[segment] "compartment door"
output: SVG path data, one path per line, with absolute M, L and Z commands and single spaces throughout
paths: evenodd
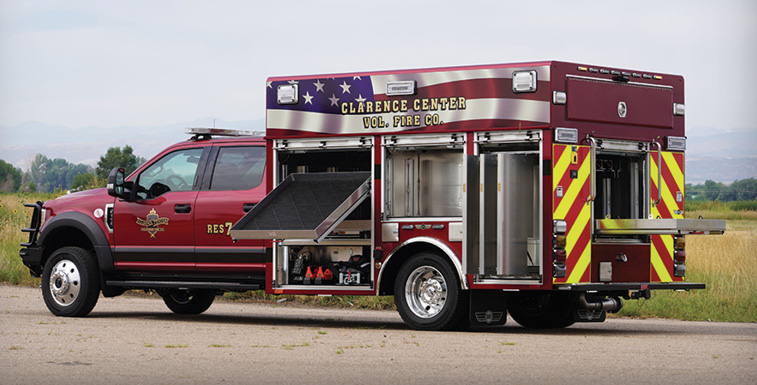
M 465 231 L 463 241 L 464 259 L 464 263 L 466 274 L 479 274 L 479 258 L 480 236 L 479 232 L 480 224 L 480 194 L 481 186 L 479 174 L 479 157 L 475 155 L 467 155 L 465 158 L 465 182 L 463 190 L 464 196 L 464 207 L 463 211 Z
M 652 202 L 657 201 L 658 195 L 662 199 L 651 207 L 651 216 L 656 219 L 683 219 L 684 173 L 684 154 L 671 152 L 663 151 L 661 164 L 657 164 L 658 152 L 650 152 L 650 193 Z M 651 267 L 650 282 L 683 282 L 684 277 L 674 277 L 674 242 L 673 235 L 652 234 L 651 239 Z M 660 185 L 657 184 L 660 171 L 661 175 Z
M 553 282 L 557 284 L 566 283 L 581 283 L 590 282 L 591 276 L 590 266 L 591 256 L 591 204 L 586 200 L 590 193 L 591 163 L 590 147 L 586 146 L 554 144 L 552 161 L 553 173 L 553 220 L 565 220 L 567 224 L 566 251 L 566 278 L 553 278 Z
M 248 213 L 231 228 L 231 236 L 235 239 L 304 239 L 320 241 L 332 231 L 361 203 L 369 196 L 371 172 L 344 172 L 342 173 L 317 173 L 291 174 Z

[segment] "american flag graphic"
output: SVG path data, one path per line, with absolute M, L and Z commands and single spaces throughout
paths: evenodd
M 268 109 L 276 109 L 320 113 L 341 114 L 341 104 L 345 102 L 357 102 L 374 101 L 373 87 L 370 77 L 354 76 L 350 77 L 342 77 L 300 80 L 278 81 L 268 81 L 267 103 Z M 278 86 L 284 84 L 298 84 L 299 102 L 295 105 L 277 105 L 277 92 Z
M 440 69 L 373 73 L 353 75 L 339 75 L 316 78 L 272 78 L 267 81 L 267 127 L 270 136 L 295 136 L 311 134 L 381 134 L 402 131 L 433 132 L 455 130 L 515 127 L 525 128 L 549 124 L 550 99 L 549 65 L 537 65 L 530 67 L 512 67 L 494 66 L 463 69 Z M 520 70 L 536 70 L 539 82 L 535 93 L 514 93 L 512 89 L 512 73 Z M 283 84 L 298 84 L 298 103 L 293 105 L 280 105 L 277 101 L 277 88 Z M 359 104 L 365 105 L 386 101 L 406 100 L 407 110 L 356 111 Z M 414 95 L 387 96 L 387 82 L 415 81 L 416 91 Z M 396 124 L 406 115 L 420 115 L 413 121 L 420 124 Z M 367 126 L 367 119 L 379 117 L 386 125 L 378 127 Z M 439 103 L 436 109 L 423 108 L 432 98 Z M 457 101 L 462 99 L 466 102 L 460 106 L 446 103 L 453 98 Z

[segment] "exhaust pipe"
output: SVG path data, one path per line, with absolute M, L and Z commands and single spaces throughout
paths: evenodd
M 611 313 L 615 313 L 619 311 L 623 306 L 623 302 L 620 298 L 614 297 L 609 297 L 605 298 L 600 301 L 596 302 L 589 302 L 586 298 L 585 293 L 581 293 L 580 297 L 579 297 L 577 302 L 580 309 L 589 310 L 606 311 Z

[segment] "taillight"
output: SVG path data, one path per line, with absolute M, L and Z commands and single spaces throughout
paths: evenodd
M 685 265 L 686 258 L 685 247 L 685 239 L 683 235 L 674 237 L 674 277 L 684 277 L 686 268 Z
M 566 241 L 567 223 L 563 220 L 554 220 L 553 225 L 553 278 L 564 278 L 566 275 L 566 268 L 565 263 L 567 256 L 565 248 L 567 240 Z

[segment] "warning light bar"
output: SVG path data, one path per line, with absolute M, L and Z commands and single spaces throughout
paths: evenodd
M 262 136 L 263 134 L 259 132 L 255 132 L 247 130 L 226 129 L 218 128 L 211 128 L 193 127 L 189 127 L 191 128 L 186 128 L 185 133 L 187 134 L 200 136 L 201 135 L 230 136 L 228 137 L 253 136 Z

